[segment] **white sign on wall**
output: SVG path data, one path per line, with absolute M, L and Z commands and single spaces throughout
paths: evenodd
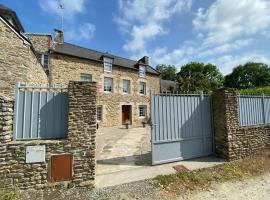
M 26 146 L 26 163 L 36 163 L 45 162 L 45 154 L 46 150 L 45 145 L 41 145 L 37 146 Z

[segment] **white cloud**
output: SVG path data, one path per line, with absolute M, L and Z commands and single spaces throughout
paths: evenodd
M 61 15 L 61 9 L 59 9 L 59 3 L 61 3 L 62 4 L 64 8 L 63 12 L 64 18 L 71 20 L 76 14 L 81 13 L 84 11 L 86 0 L 45 0 L 39 0 L 39 4 L 42 10 L 45 12 L 58 15 Z
M 203 32 L 206 36 L 204 41 L 204 45 L 212 45 L 225 43 L 238 38 L 241 37 L 254 35 L 266 30 L 269 30 L 270 26 L 270 0 L 237 0 L 239 1 L 231 0 L 217 0 L 206 10 L 201 9 L 203 8 L 198 9 L 195 19 L 194 18 L 193 23 L 195 30 Z
M 73 29 L 71 29 L 65 32 L 65 36 L 66 36 L 68 40 L 88 40 L 93 39 L 96 28 L 94 24 L 88 23 L 84 23 Z
M 191 6 L 191 0 L 149 0 L 145 1 L 141 0 L 118 0 L 119 9 L 120 13 L 115 17 L 115 21 L 119 24 L 120 28 L 124 33 L 128 34 L 132 38 L 124 44 L 124 49 L 137 54 L 145 51 L 146 43 L 151 40 L 158 36 L 168 33 L 164 26 L 164 22 L 169 19 L 176 13 L 180 13 L 186 10 L 189 10 Z
M 254 52 L 249 52 L 251 53 L 244 53 L 240 55 L 224 55 L 218 58 L 215 58 L 208 61 L 210 62 L 217 65 L 222 73 L 225 74 L 231 73 L 233 68 L 240 64 L 244 64 L 248 62 L 262 62 L 268 64 L 270 64 L 270 55 L 263 54 Z

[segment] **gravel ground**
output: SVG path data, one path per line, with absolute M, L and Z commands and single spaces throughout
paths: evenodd
M 270 200 L 270 173 L 262 176 L 256 177 L 240 182 L 229 182 L 220 184 L 216 184 L 206 191 L 202 191 L 192 195 L 180 197 L 176 198 L 166 193 L 159 188 L 154 187 L 149 180 L 136 182 L 127 184 L 100 189 L 95 189 L 91 191 L 74 189 L 64 190 L 57 190 L 48 194 L 40 194 L 28 192 L 20 197 L 25 200 L 32 200 L 36 199 L 49 200 L 94 200 L 130 200 L 141 199 L 168 200 L 174 199 L 181 200 L 244 200 Z
M 270 173 L 262 176 L 256 177 L 240 182 L 229 182 L 213 186 L 211 190 L 200 192 L 196 194 L 179 198 L 179 200 L 206 200 L 204 199 L 211 200 L 269 200 L 270 198 Z

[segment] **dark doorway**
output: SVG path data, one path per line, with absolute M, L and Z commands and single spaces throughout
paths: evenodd
M 131 115 L 132 117 L 132 106 L 130 105 L 123 105 L 122 108 L 122 124 L 126 124 L 124 123 L 129 122 L 131 125 L 132 120 Z

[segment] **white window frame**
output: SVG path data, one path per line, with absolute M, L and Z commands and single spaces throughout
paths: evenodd
M 80 75 L 80 81 L 87 82 L 91 82 L 92 80 L 92 74 L 82 73 Z
M 128 94 L 130 94 L 131 90 L 131 81 L 126 79 L 123 79 L 123 90 L 122 88 L 123 93 Z M 127 83 L 127 88 L 125 87 L 125 83 Z
M 147 106 L 145 105 L 140 105 L 139 108 L 139 118 L 146 118 L 147 116 Z
M 140 64 L 139 69 L 139 77 L 145 78 L 146 76 L 146 67 L 145 66 L 141 66 Z
M 97 108 L 97 114 L 96 112 L 97 117 L 97 121 L 99 122 L 103 121 L 103 106 L 102 105 L 98 105 Z M 100 115 L 100 120 L 99 118 Z M 100 114 L 99 112 L 100 110 Z
M 109 77 L 104 77 L 104 85 L 103 89 L 104 87 L 104 92 L 107 93 L 112 93 L 113 91 L 113 79 Z M 105 81 L 107 80 L 110 80 L 111 85 L 109 86 L 110 85 L 106 85 L 106 83 L 109 83 Z M 111 90 L 108 90 L 108 88 L 111 88 Z
M 144 82 L 140 82 L 139 85 L 139 94 L 144 95 L 146 95 L 146 83 Z M 142 94 L 141 90 L 142 91 L 141 89 L 141 85 L 144 85 L 144 89 Z
M 113 61 L 113 59 L 105 57 L 104 56 L 103 61 L 104 72 L 112 73 Z
M 39 53 L 38 56 L 38 58 L 43 67 L 43 68 L 48 70 L 49 68 L 49 56 L 50 55 L 46 54 Z M 45 66 L 45 57 L 47 57 L 47 66 Z

